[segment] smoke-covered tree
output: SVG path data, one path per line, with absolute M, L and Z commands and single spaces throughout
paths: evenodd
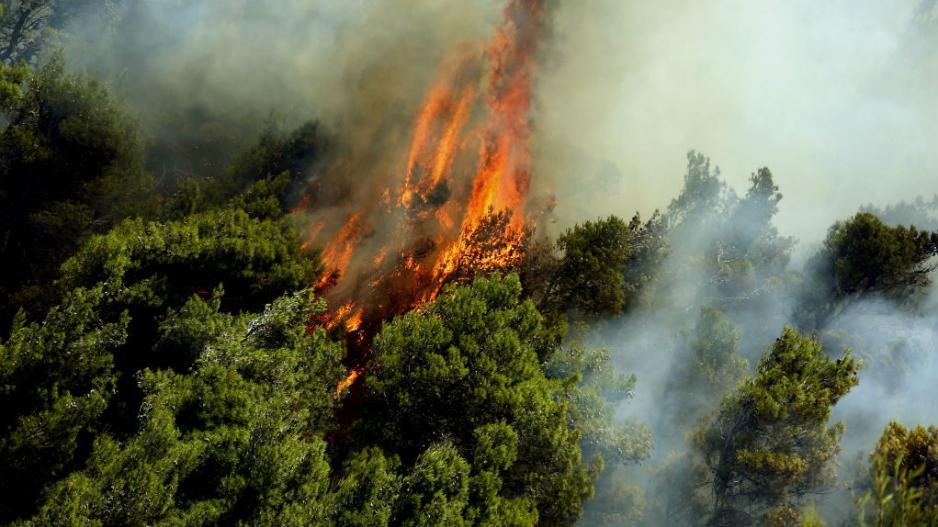
M 746 525 L 754 522 L 790 516 L 806 494 L 823 490 L 834 481 L 833 462 L 839 450 L 839 441 L 844 429 L 842 424 L 828 425 L 831 409 L 857 382 L 858 364 L 848 352 L 840 359 L 830 359 L 817 340 L 802 335 L 787 326 L 784 332 L 769 349 L 759 363 L 756 375 L 726 397 L 712 421 L 695 434 L 695 442 L 712 474 L 713 510 L 710 525 Z
M 688 164 L 681 193 L 669 205 L 667 215 L 669 224 L 676 229 L 697 229 L 701 227 L 700 222 L 706 223 L 717 220 L 713 213 L 726 212 L 735 196 L 720 177 L 720 171 L 718 167 L 711 168 L 710 159 L 699 152 L 691 151 L 687 155 Z
M 0 7 L 0 62 L 9 65 L 20 63 L 33 63 L 41 52 L 59 31 L 63 29 L 78 15 L 92 11 L 104 17 L 120 0 L 5 0 Z
M 649 219 L 643 222 L 641 217 L 637 212 L 629 222 L 629 228 L 631 232 L 629 257 L 622 270 L 625 292 L 625 312 L 650 304 L 647 286 L 655 279 L 665 258 L 670 254 L 670 241 L 668 237 L 668 226 L 666 217 L 656 210 Z
M 628 476 L 615 469 L 606 469 L 603 474 L 597 482 L 595 496 L 586 503 L 584 515 L 581 524 L 599 527 L 626 527 L 646 524 L 647 499 L 638 485 L 630 484 Z
M 723 305 L 750 304 L 756 299 L 782 287 L 789 281 L 786 273 L 790 252 L 794 244 L 793 239 L 780 236 L 773 222 L 782 196 L 768 168 L 761 168 L 750 177 L 750 186 L 745 197 L 739 200 L 726 222 L 716 248 L 716 280 L 719 285 L 719 295 Z
M 719 311 L 711 307 L 704 307 L 700 309 L 694 328 L 682 333 L 676 343 L 675 363 L 666 379 L 664 392 L 672 396 L 658 403 L 674 436 L 684 437 L 697 429 L 704 418 L 712 416 L 723 398 L 743 382 L 749 372 L 748 361 L 739 355 L 740 330 Z M 653 471 L 654 490 L 649 515 L 654 523 L 673 525 L 699 525 L 711 506 L 710 470 L 700 452 L 692 448 L 673 453 L 660 467 Z
M 573 343 L 566 343 L 554 348 L 552 353 L 543 361 L 542 368 L 548 378 L 561 380 L 567 383 L 567 396 L 571 403 L 571 419 L 574 426 L 583 435 L 581 443 L 586 454 L 599 454 L 606 463 L 614 467 L 637 463 L 647 458 L 654 444 L 650 432 L 643 424 L 630 420 L 620 420 L 615 417 L 616 409 L 633 396 L 637 380 L 635 376 L 621 373 L 614 366 L 610 351 L 603 349 L 588 349 Z
M 231 206 L 243 209 L 255 217 L 280 218 L 296 205 L 309 181 L 309 176 L 316 162 L 320 161 L 327 144 L 320 127 L 314 122 L 310 121 L 289 132 L 284 132 L 278 125 L 270 124 L 262 130 L 256 141 L 235 154 L 206 153 L 207 148 L 197 148 L 194 155 L 214 157 L 209 167 L 203 167 L 209 161 L 185 159 L 185 152 L 162 144 L 160 139 L 150 153 L 148 163 L 162 172 L 172 174 L 162 179 L 163 192 L 170 196 L 163 214 L 170 217 L 179 217 L 203 210 Z M 232 154 L 235 158 L 225 170 L 215 166 L 227 161 Z M 236 149 L 237 143 L 225 147 L 225 151 Z M 184 169 L 176 166 L 195 164 Z M 186 139 L 175 138 L 187 145 Z M 315 208 L 317 203 L 308 203 Z
M 880 208 L 869 204 L 861 207 L 860 212 L 867 212 L 876 216 L 889 226 L 913 225 L 920 229 L 932 231 L 938 230 L 938 194 L 927 200 L 920 195 L 910 202 L 903 201 Z
M 750 187 L 744 197 L 740 198 L 723 182 L 718 168 L 712 169 L 708 158 L 693 151 L 688 154 L 688 164 L 681 193 L 669 206 L 664 216 L 670 258 L 659 272 L 661 279 L 656 281 L 651 296 L 659 303 L 694 303 L 714 306 L 722 310 L 761 311 L 770 310 L 776 292 L 783 290 L 792 280 L 787 268 L 793 240 L 779 235 L 773 223 L 782 196 L 768 168 L 761 168 L 750 177 Z M 688 276 L 700 277 L 689 285 Z
M 725 318 L 721 312 L 711 307 L 703 307 L 700 311 L 694 330 L 686 334 L 682 340 L 688 354 L 680 358 L 670 379 L 670 391 L 679 394 L 673 417 L 675 425 L 692 427 L 697 419 L 714 409 L 725 394 L 734 388 L 742 381 L 749 371 L 748 361 L 738 354 L 740 335 L 739 328 Z

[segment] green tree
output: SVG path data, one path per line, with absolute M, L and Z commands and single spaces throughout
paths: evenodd
M 141 142 L 134 127 L 99 83 L 65 73 L 62 58 L 56 58 L 38 70 L 0 65 L 0 110 L 8 123 L 0 132 L 0 258 L 3 262 L 3 271 L 0 275 L 0 328 L 6 328 L 18 308 L 25 308 L 30 315 L 39 316 L 55 299 L 54 291 L 48 285 L 54 278 L 60 265 L 92 234 L 102 232 L 123 218 L 154 213 L 157 202 L 153 193 L 153 179 L 143 170 Z
M 101 306 L 106 300 L 102 287 L 69 294 L 62 303 L 51 310 L 41 324 L 24 325 L 21 318 L 15 323 L 9 340 L 0 343 L 0 404 L 6 410 L 0 413 L 0 461 L 0 521 L 5 523 L 31 507 L 46 484 L 75 468 L 90 438 L 98 430 L 101 418 L 114 394 L 116 376 L 113 371 L 114 353 L 127 339 L 128 316 L 119 316 L 110 321 L 101 316 Z
M 59 285 L 65 293 L 61 302 L 50 310 L 42 323 L 26 323 L 20 316 L 9 339 L 0 346 L 1 402 L 9 409 L 1 418 L 0 459 L 8 469 L 1 481 L 0 519 L 9 519 L 30 510 L 42 489 L 84 464 L 101 431 L 107 430 L 120 444 L 138 432 L 140 407 L 149 395 L 141 389 L 140 371 L 187 373 L 220 334 L 234 335 L 238 332 L 230 313 L 261 309 L 286 289 L 301 289 L 313 280 L 315 269 L 308 256 L 298 248 L 293 231 L 284 223 L 251 219 L 243 211 L 218 211 L 190 217 L 185 221 L 163 223 L 126 220 L 109 233 L 91 238 L 75 256 L 63 265 Z M 304 331 L 311 307 L 305 303 L 293 315 L 291 332 Z M 305 403 L 330 407 L 334 383 Z M 220 284 L 230 287 L 231 295 L 210 292 Z M 280 326 L 266 324 L 253 329 L 253 335 Z M 315 420 L 322 424 L 330 412 L 318 412 Z M 282 309 L 263 316 L 284 316 Z M 193 295 L 211 299 L 195 301 Z
M 532 516 L 526 510 L 536 507 L 539 525 L 570 525 L 580 514 L 582 501 L 592 493 L 591 468 L 583 462 L 579 442 L 582 434 L 570 424 L 575 414 L 569 392 L 576 378 L 547 379 L 539 365 L 535 344 L 542 332 L 541 319 L 531 301 L 520 301 L 521 285 L 516 275 L 501 278 L 478 278 L 469 286 L 451 288 L 433 304 L 395 319 L 376 337 L 365 381 L 369 403 L 358 434 L 362 438 L 376 438 L 387 451 L 399 454 L 405 463 L 412 462 L 431 446 L 447 441 L 464 459 L 473 461 L 469 475 L 470 489 L 467 518 L 494 518 L 491 496 L 496 495 L 511 506 L 511 515 L 524 525 Z M 496 448 L 482 446 L 495 443 L 496 437 L 503 446 Z
M 541 291 L 534 291 L 540 310 L 552 318 L 568 311 L 591 317 L 607 314 L 616 314 L 622 311 L 626 303 L 623 269 L 630 256 L 630 240 L 632 233 L 628 225 L 618 217 L 612 216 L 604 219 L 589 221 L 567 230 L 555 243 L 560 258 L 548 254 L 543 255 L 538 263 L 541 268 L 527 275 L 538 274 L 543 275 Z M 536 282 L 532 279 L 529 283 L 529 291 Z
M 929 273 L 936 268 L 932 258 L 938 254 L 938 232 L 920 231 L 914 227 L 889 227 L 871 213 L 860 212 L 847 222 L 838 222 L 831 226 L 822 248 L 812 258 L 807 267 L 809 275 L 802 298 L 803 310 L 808 316 L 806 323 L 818 324 L 852 299 L 869 294 L 878 294 L 899 300 L 903 300 L 922 290 L 929 282 Z
M 400 472 L 400 461 L 394 457 L 388 458 L 381 449 L 374 447 L 366 447 L 352 455 L 344 464 L 341 472 L 342 478 L 338 481 L 334 492 L 335 518 L 337 525 L 353 527 L 381 527 L 389 525 L 395 514 L 395 509 L 403 481 Z
M 401 499 L 401 525 L 407 527 L 430 527 L 438 525 L 451 525 L 457 527 L 471 524 L 466 516 L 469 500 L 470 465 L 453 446 L 446 443 L 430 447 L 418 457 L 412 471 L 404 480 Z
M 821 253 L 833 274 L 834 295 L 839 297 L 870 291 L 889 292 L 927 284 L 927 274 L 934 268 L 925 262 L 938 253 L 938 232 L 930 233 L 918 230 L 914 227 L 888 227 L 872 214 L 859 213 L 849 222 L 836 224 L 831 228 Z
M 64 290 L 104 283 L 116 294 L 114 302 L 152 306 L 180 305 L 193 294 L 207 295 L 217 284 L 224 284 L 226 294 L 222 305 L 223 309 L 256 311 L 284 292 L 303 288 L 313 281 L 318 271 L 313 253 L 300 248 L 295 231 L 288 222 L 252 218 L 242 210 L 224 209 L 190 216 L 180 221 L 157 222 L 138 219 L 126 220 L 106 234 L 92 238 L 63 266 L 59 284 Z
M 160 522 L 193 525 L 331 525 L 329 465 L 322 434 L 331 427 L 334 386 L 342 376 L 341 347 L 329 341 L 323 329 L 306 331 L 308 315 L 323 312 L 324 303 L 312 300 L 308 290 L 276 300 L 261 316 L 239 316 L 221 313 L 217 297 L 208 302 L 194 296 L 179 312 L 174 326 L 193 329 L 193 340 L 206 342 L 189 373 L 144 369 L 137 375 L 143 397 L 139 413 L 139 429 L 124 440 L 105 430 L 99 430 L 83 469 L 71 473 L 49 486 L 37 516 L 27 524 L 144 525 Z
M 806 494 L 824 489 L 833 481 L 833 461 L 839 450 L 839 441 L 844 429 L 842 424 L 828 425 L 832 406 L 857 383 L 858 364 L 849 353 L 837 360 L 829 358 L 816 340 L 799 334 L 795 329 L 787 328 L 761 359 L 755 376 L 726 397 L 714 419 L 696 433 L 695 442 L 711 471 L 714 503 L 711 525 L 732 525 L 763 521 L 789 514 Z
M 938 427 L 925 428 L 920 426 L 910 429 L 892 421 L 885 429 L 871 457 L 870 478 L 870 489 L 858 502 L 860 524 L 881 527 L 904 526 L 921 527 L 938 524 Z

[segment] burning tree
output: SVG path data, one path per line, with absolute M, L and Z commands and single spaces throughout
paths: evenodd
M 336 196 L 323 193 L 349 187 L 344 183 L 356 160 L 335 161 L 304 200 L 310 211 L 297 211 L 308 226 L 307 244 L 324 246 L 322 258 L 325 269 L 314 288 L 328 300 L 331 312 L 320 323 L 352 333 L 348 364 L 354 371 L 364 363 L 371 338 L 385 320 L 435 299 L 447 282 L 465 283 L 475 275 L 518 268 L 524 257 L 533 227 L 525 212 L 531 175 L 529 146 L 532 87 L 540 38 L 547 19 L 543 0 L 512 0 L 504 10 L 504 18 L 491 40 L 481 49 L 468 45 L 456 46 L 440 64 L 437 77 L 416 114 L 406 155 L 393 171 L 374 175 L 371 183 Z

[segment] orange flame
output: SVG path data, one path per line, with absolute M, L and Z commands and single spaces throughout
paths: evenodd
M 518 19 L 519 14 L 530 18 L 522 22 L 528 26 L 538 23 L 543 16 L 543 9 L 539 2 L 511 3 L 506 10 L 506 23 L 501 26 L 486 50 L 492 64 L 486 97 L 486 104 L 490 111 L 490 117 L 481 133 L 480 167 L 473 182 L 472 192 L 461 227 L 460 237 L 445 250 L 435 269 L 439 285 L 427 299 L 434 299 L 442 284 L 456 269 L 458 261 L 469 245 L 467 239 L 485 216 L 493 211 L 512 211 L 511 226 L 517 233 L 523 230 L 523 207 L 530 184 L 528 140 L 530 136 L 529 116 L 533 75 L 535 63 L 529 36 L 524 33 Z M 488 264 L 496 268 L 499 263 L 509 264 L 508 252 L 499 256 L 498 252 L 488 256 Z
M 545 18 L 543 0 L 508 0 L 504 20 L 490 41 L 481 49 L 467 45 L 457 46 L 441 64 L 437 76 L 414 116 L 409 146 L 396 164 L 397 183 L 379 179 L 371 191 L 357 193 L 369 202 L 351 212 L 332 202 L 337 198 L 329 194 L 319 212 L 317 199 L 306 200 L 311 210 L 309 243 L 323 230 L 322 223 L 341 211 L 346 221 L 321 253 L 327 271 L 317 280 L 316 291 L 325 295 L 333 310 L 325 326 L 332 328 L 340 324 L 357 335 L 351 345 L 368 347 L 366 333 L 391 316 L 435 298 L 445 283 L 465 274 L 467 265 L 474 272 L 484 272 L 516 266 L 524 249 L 527 231 L 525 209 L 530 181 L 530 115 L 537 46 Z M 362 176 L 350 173 L 350 162 L 335 162 L 330 173 L 338 187 Z M 336 393 L 353 383 L 359 372 L 353 368 Z M 352 366 L 363 363 L 367 349 L 360 349 L 358 358 L 350 350 Z M 317 182 L 316 190 L 329 188 Z
M 363 211 L 358 211 L 350 216 L 336 238 L 329 244 L 323 253 L 322 259 L 329 272 L 321 277 L 315 288 L 322 288 L 333 273 L 340 277 L 344 275 L 352 256 L 355 247 L 363 235 Z
M 347 373 L 346 377 L 339 382 L 337 386 L 335 391 L 334 398 L 338 398 L 344 391 L 352 386 L 359 377 L 361 375 L 361 371 L 358 369 L 352 369 Z
M 361 325 L 364 312 L 364 308 L 360 307 L 354 311 L 345 322 L 345 328 L 350 332 L 354 332 L 358 330 Z

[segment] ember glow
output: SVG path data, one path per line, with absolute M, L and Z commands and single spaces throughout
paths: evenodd
M 545 17 L 543 0 L 511 0 L 504 12 L 504 19 L 490 41 L 482 46 L 465 44 L 454 47 L 439 65 L 435 79 L 413 119 L 409 145 L 391 173 L 366 180 L 373 187 L 345 207 L 327 206 L 317 211 L 316 188 L 311 189 L 307 244 L 323 247 L 322 258 L 325 269 L 314 289 L 327 299 L 331 311 L 323 324 L 330 329 L 341 324 L 354 337 L 349 341 L 364 348 L 350 351 L 351 372 L 339 387 L 339 392 L 354 382 L 365 359 L 370 338 L 384 320 L 435 298 L 444 284 L 467 272 L 487 272 L 518 265 L 533 220 L 526 213 L 530 183 L 530 111 L 537 45 Z M 339 162 L 323 177 L 347 180 L 361 176 L 347 173 L 350 164 Z

